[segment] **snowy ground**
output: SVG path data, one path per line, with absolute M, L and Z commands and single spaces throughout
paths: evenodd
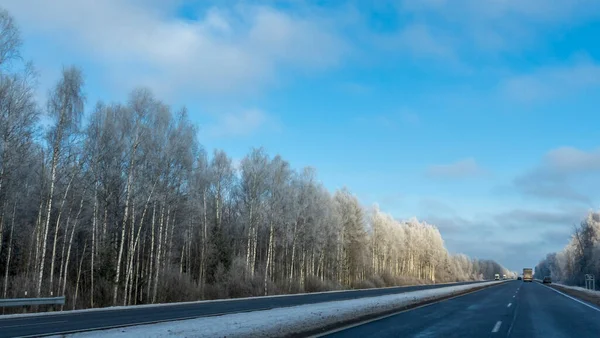
M 560 287 L 574 290 L 584 292 L 590 295 L 600 297 L 600 291 L 589 290 L 582 287 L 572 286 L 571 286 L 560 284 L 555 283 L 556 285 Z
M 164 307 L 206 303 L 217 302 L 223 302 L 236 301 L 259 298 L 261 299 L 270 298 L 274 298 L 291 297 L 301 295 L 331 294 L 340 293 L 346 293 L 359 292 L 370 289 L 344 289 L 342 290 L 324 291 L 320 292 L 288 294 L 264 296 L 246 297 L 221 299 L 194 301 L 169 303 L 147 304 L 124 306 L 114 306 L 74 310 L 56 311 L 42 312 L 20 313 L 4 315 L 0 315 L 0 319 L 12 318 L 35 317 L 51 315 L 64 314 L 68 315 L 73 314 L 91 312 L 96 312 L 133 309 L 157 307 Z M 387 289 L 407 287 L 417 286 L 419 285 L 408 285 L 404 286 L 399 286 L 385 287 L 381 289 Z M 439 286 L 446 285 L 450 286 L 461 282 L 450 282 L 448 283 L 444 283 L 434 284 Z
M 375 297 L 306 305 L 262 311 L 258 311 L 169 322 L 73 334 L 66 337 L 198 337 L 277 337 L 297 333 L 305 332 L 367 315 L 371 315 L 437 298 L 451 295 L 487 285 L 500 283 L 504 281 L 494 281 L 472 285 L 450 286 L 441 288 Z

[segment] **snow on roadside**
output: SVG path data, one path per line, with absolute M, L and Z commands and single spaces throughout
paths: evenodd
M 304 332 L 355 318 L 379 313 L 417 303 L 458 293 L 483 286 L 501 283 L 505 281 L 495 281 L 469 285 L 452 286 L 383 296 L 305 305 L 267 310 L 208 317 L 193 319 L 88 332 L 66 335 L 70 337 L 170 337 L 273 337 Z
M 4 315 L 0 314 L 0 319 L 9 319 L 29 317 L 68 315 L 91 312 L 133 310 L 144 308 L 170 307 L 174 306 L 221 302 L 239 301 L 255 299 L 281 298 L 308 295 L 346 293 L 350 293 L 359 292 L 373 289 L 344 289 L 342 290 L 337 290 L 306 293 L 283 294 L 279 295 L 260 296 L 233 298 L 206 300 L 166 303 L 148 304 L 121 306 L 113 306 L 82 309 L 75 310 L 55 311 L 42 312 L 20 313 L 10 314 Z M 401 289 L 404 288 L 419 286 L 426 286 L 431 284 L 418 284 L 420 285 L 412 285 L 385 287 L 378 289 L 399 289 L 402 293 Z M 449 282 L 445 283 L 432 284 L 438 286 L 451 285 L 466 282 Z M 472 281 L 472 284 L 478 284 L 478 281 Z
M 600 297 L 600 291 L 590 290 L 587 289 L 582 287 L 572 286 L 556 283 L 552 283 L 559 287 L 570 289 L 578 291 L 584 292 L 590 295 Z

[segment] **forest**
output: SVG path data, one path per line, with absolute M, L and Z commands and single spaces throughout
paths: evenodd
M 437 228 L 418 219 L 398 220 L 374 206 L 366 207 L 346 188 L 331 192 L 319 180 L 314 168 L 295 169 L 279 155 L 270 156 L 264 148 L 252 148 L 238 165 L 222 150 L 207 151 L 199 142 L 199 131 L 186 108 L 175 108 L 163 102 L 148 89 L 141 87 L 131 91 L 126 102 L 86 102 L 84 72 L 78 66 L 65 66 L 48 94 L 47 102 L 37 102 L 37 78 L 34 63 L 24 60 L 21 52 L 22 40 L 17 23 L 8 12 L 0 9 L 0 282 L 2 298 L 66 296 L 65 309 L 72 309 L 346 289 L 486 279 L 509 272 L 496 262 L 449 253 Z M 587 250 L 573 245 L 575 254 Z
M 572 235 L 568 243 L 561 251 L 554 253 L 550 253 L 543 259 L 538 264 L 535 269 L 535 278 L 541 279 L 546 276 L 550 276 L 553 281 L 560 282 L 568 285 L 581 286 L 585 286 L 585 274 L 593 274 L 596 278 L 600 278 L 600 214 L 595 212 L 590 212 L 587 216 L 580 224 L 573 227 Z

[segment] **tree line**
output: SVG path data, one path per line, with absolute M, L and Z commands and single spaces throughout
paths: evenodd
M 535 278 L 541 279 L 546 276 L 550 276 L 552 280 L 564 283 L 570 285 L 581 286 L 585 286 L 585 274 L 592 274 L 598 278 L 600 277 L 600 213 L 590 212 L 580 224 L 574 226 L 571 237 L 568 243 L 561 251 L 547 254 L 546 257 L 539 262 L 535 269 Z
M 35 100 L 36 74 L 31 63 L 24 62 L 20 55 L 21 38 L 13 17 L 0 9 L 0 265 L 2 298 L 66 295 L 68 309 L 289 293 L 482 279 L 508 272 L 496 262 L 449 254 L 437 227 L 415 219 L 400 221 L 374 207 L 365 209 L 346 187 L 331 193 L 319 181 L 313 168 L 295 170 L 279 155 L 271 156 L 262 148 L 253 148 L 237 166 L 223 150 L 208 151 L 199 144 L 197 127 L 191 122 L 186 109 L 174 109 L 144 88 L 134 89 L 126 102 L 86 104 L 83 72 L 75 66 L 65 67 L 44 104 Z

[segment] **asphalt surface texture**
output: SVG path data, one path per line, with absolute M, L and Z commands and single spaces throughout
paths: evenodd
M 156 307 L 138 307 L 134 306 L 121 309 L 96 310 L 87 312 L 70 312 L 51 314 L 47 313 L 35 316 L 20 317 L 0 316 L 0 337 L 42 336 L 116 327 L 194 318 L 233 313 L 262 310 L 300 305 L 378 296 L 444 287 L 448 284 L 426 285 L 361 290 L 326 293 L 300 294 L 277 297 L 262 297 L 203 302 L 193 304 L 175 304 Z M 465 282 L 450 284 L 457 285 L 475 284 L 480 282 Z
M 600 337 L 600 309 L 587 303 L 583 304 L 557 292 L 552 289 L 537 282 L 510 281 L 461 296 L 398 313 L 384 318 L 347 327 L 324 336 L 329 338 L 350 337 L 376 337 L 380 338 L 389 337 L 519 337 L 535 338 L 590 337 Z

